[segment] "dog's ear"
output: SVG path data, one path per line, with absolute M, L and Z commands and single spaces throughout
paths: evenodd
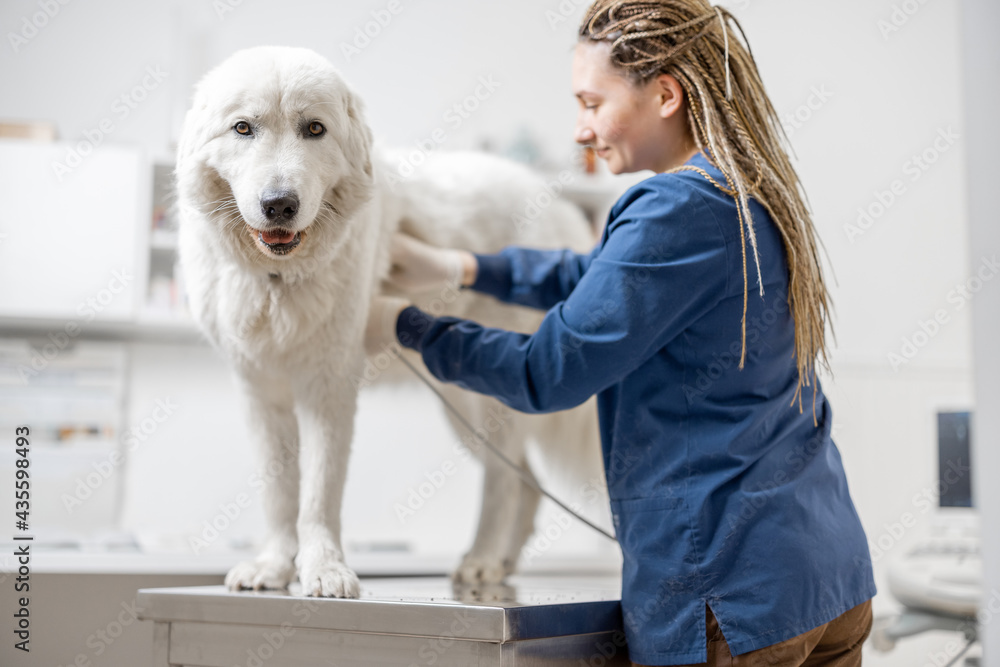
M 372 133 L 364 118 L 364 107 L 361 98 L 352 90 L 348 89 L 345 99 L 345 103 L 348 120 L 348 145 L 352 155 L 361 161 L 363 173 L 372 177 L 371 148 L 373 139 Z
M 203 139 L 200 135 L 204 132 L 202 118 L 204 114 L 204 103 L 196 95 L 192 105 L 186 113 L 182 125 L 175 156 L 175 176 L 178 194 L 187 193 L 183 200 L 192 201 L 194 192 L 202 188 L 200 181 L 201 169 L 191 163 L 199 146 L 203 144 Z
M 189 107 L 184 117 L 178 142 L 176 158 L 178 162 L 191 158 L 207 141 L 211 129 L 209 104 L 208 100 L 210 86 L 208 81 L 212 73 L 211 71 L 201 77 L 199 81 L 195 84 Z
M 211 123 L 209 106 L 200 92 L 194 96 L 192 105 L 185 115 L 177 146 L 174 171 L 176 188 L 179 201 L 195 202 L 214 202 L 224 195 L 227 187 L 215 171 L 205 163 L 201 150 L 210 139 L 213 127 Z
M 342 140 L 342 148 L 345 156 L 352 167 L 351 171 L 340 180 L 333 190 L 334 202 L 341 215 L 348 216 L 359 206 L 371 198 L 373 187 L 372 147 L 373 135 L 364 118 L 364 106 L 360 97 L 346 85 L 342 96 L 346 120 Z
M 205 124 L 201 120 L 204 113 L 203 108 L 199 109 L 198 104 L 199 100 L 196 100 L 194 105 L 186 112 L 178 141 L 176 159 L 178 164 L 189 160 L 198 146 L 204 143 L 202 137 L 198 136 Z

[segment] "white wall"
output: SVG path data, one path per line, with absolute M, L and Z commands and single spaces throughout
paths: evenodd
M 893 2 L 806 3 L 742 0 L 732 4 L 748 32 L 768 90 L 779 112 L 810 117 L 791 133 L 800 171 L 840 285 L 833 290 L 837 307 L 838 360 L 880 365 L 939 308 L 952 320 L 905 368 L 969 367 L 967 308 L 959 312 L 947 294 L 965 276 L 966 230 L 961 167 L 964 151 L 959 86 L 957 6 L 953 3 L 927 3 L 900 29 L 884 39 L 876 22 L 891 17 Z M 492 77 L 502 85 L 450 138 L 445 147 L 474 146 L 488 136 L 501 148 L 526 123 L 555 160 L 570 154 L 575 106 L 569 86 L 570 49 L 582 2 L 570 19 L 550 27 L 551 17 L 572 3 L 528 1 L 486 5 L 446 1 L 400 2 L 402 9 L 363 52 L 348 61 L 340 49 L 384 2 L 244 1 L 220 18 L 213 3 L 190 0 L 151 4 L 103 0 L 93 3 L 70 3 L 15 54 L 11 47 L 0 51 L 0 83 L 4 90 L 27 92 L 0 99 L 0 118 L 52 118 L 64 139 L 82 138 L 105 117 L 117 118 L 115 100 L 141 82 L 148 66 L 170 74 L 124 120 L 118 121 L 108 141 L 140 143 L 156 156 L 170 155 L 170 140 L 197 74 L 238 48 L 269 42 L 313 47 L 331 59 L 366 99 L 370 124 L 385 141 L 408 146 L 428 137 L 449 107 L 472 92 L 480 76 Z M 898 178 L 907 189 L 880 219 L 851 241 L 845 228 Z M 932 147 L 939 132 L 951 128 L 960 138 L 915 182 L 907 165 L 912 156 Z M 31 2 L 12 2 L 0 7 L 0 25 L 15 26 L 37 6 Z M 829 99 L 813 97 L 813 90 L 824 90 Z
M 995 84 L 1000 66 L 1000 43 L 996 38 L 995 29 L 1000 23 L 1000 6 L 988 0 L 965 0 L 962 5 L 964 115 L 968 133 L 976 139 L 969 143 L 967 157 L 967 187 L 971 228 L 970 245 L 973 257 L 983 254 L 996 258 L 1000 247 L 1000 227 L 997 223 L 995 197 L 997 180 L 1000 175 L 996 157 L 1000 154 L 1000 130 L 997 126 L 994 110 L 1000 106 L 1000 95 Z M 1000 290 L 994 285 L 983 290 L 974 307 L 975 392 L 980 409 L 973 424 L 973 455 L 978 463 L 974 479 L 976 499 L 982 514 L 987 599 L 982 610 L 985 662 L 988 667 L 1000 667 L 1000 616 L 996 604 L 1000 594 L 1000 489 L 995 481 L 996 470 L 1000 470 L 1000 449 L 996 446 L 1000 432 L 1000 416 L 995 408 L 1000 404 L 1000 352 L 996 349 L 997 333 L 1000 329 Z
M 902 3 L 918 8 L 913 15 L 893 14 L 896 0 L 845 0 L 837 3 L 745 0 L 730 3 L 747 32 L 770 96 L 781 116 L 800 114 L 789 127 L 801 176 L 830 258 L 837 340 L 833 379 L 826 379 L 852 492 L 870 537 L 876 539 L 912 507 L 912 495 L 936 481 L 934 409 L 972 406 L 971 308 L 952 291 L 978 267 L 982 244 L 970 245 L 965 192 L 967 131 L 961 86 L 959 3 L 949 2 Z M 377 136 L 395 144 L 412 145 L 443 124 L 444 111 L 473 91 L 479 76 L 493 77 L 502 85 L 465 124 L 450 133 L 446 148 L 476 146 L 487 135 L 502 149 L 526 124 L 553 160 L 564 160 L 571 151 L 575 106 L 569 87 L 570 49 L 584 2 L 521 0 L 499 3 L 400 0 L 403 10 L 361 54 L 348 61 L 339 49 L 386 1 L 330 2 L 246 0 L 220 18 L 210 2 L 132 3 L 121 0 L 70 3 L 18 53 L 0 48 L 0 90 L 28 92 L 0 97 L 0 117 L 54 119 L 63 138 L 78 138 L 112 112 L 113 100 L 140 82 L 146 67 L 162 67 L 170 76 L 117 125 L 109 141 L 139 143 L 154 155 L 167 155 L 192 83 L 200 72 L 235 49 L 268 42 L 312 47 L 331 59 L 366 100 L 369 120 Z M 138 379 L 151 397 L 169 385 L 194 406 L 201 400 L 190 388 L 205 377 L 224 393 L 221 367 L 204 360 L 201 353 L 160 362 L 162 351 L 140 350 L 136 368 L 149 373 Z M 225 447 L 239 451 L 238 425 L 238 417 L 227 395 L 207 428 L 220 429 L 213 466 L 195 470 L 220 498 L 232 491 Z M 155 489 L 141 471 L 157 471 L 163 481 L 190 471 L 191 457 L 171 459 L 166 450 L 184 441 L 192 449 L 201 427 L 193 421 L 160 446 L 165 450 L 133 468 L 135 489 Z M 467 543 L 473 519 L 474 473 L 454 492 L 469 501 L 441 503 L 455 523 L 439 525 L 436 534 L 454 550 Z M 212 504 L 183 498 L 167 512 L 158 515 L 153 494 L 139 494 L 130 510 L 134 524 L 152 519 L 197 522 Z M 869 656 L 871 664 L 923 664 L 949 637 L 929 636 L 901 644 L 893 654 Z M 395 497 L 439 461 L 427 451 L 426 458 L 398 458 L 401 467 L 376 489 L 382 497 Z M 880 587 L 876 613 L 893 609 L 884 580 L 885 564 L 926 530 L 928 516 L 920 514 L 918 523 L 875 564 Z M 366 476 L 376 474 L 371 460 L 357 454 L 346 511 L 355 511 Z M 897 192 L 884 214 L 850 237 L 860 208 L 874 207 L 898 179 Z M 0 24 L 9 29 L 37 7 L 24 0 L 0 5 Z M 388 519 L 351 528 L 388 535 L 399 528 Z M 987 282 L 973 301 L 978 305 L 997 298 L 997 281 Z M 905 356 L 904 337 L 919 346 L 914 357 L 894 366 L 890 354 Z M 913 171 L 913 156 L 925 152 L 935 160 L 926 170 Z M 171 364 L 189 369 L 183 382 L 166 379 Z M 371 425 L 362 424 L 359 439 L 387 437 Z M 896 18 L 899 28 L 883 35 L 878 22 Z M 549 23 L 566 6 L 572 8 L 568 21 Z M 937 315 L 943 320 L 936 329 L 927 322 Z M 920 323 L 935 333 L 925 338 Z

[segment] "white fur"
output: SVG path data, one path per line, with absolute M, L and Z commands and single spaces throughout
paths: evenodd
M 390 234 L 400 229 L 438 246 L 493 253 L 508 245 L 591 249 L 595 240 L 578 209 L 557 198 L 532 217 L 523 217 L 529 200 L 545 202 L 543 182 L 527 168 L 486 154 L 434 153 L 406 179 L 395 173 L 400 156 L 374 149 L 361 102 L 327 60 L 306 49 L 263 47 L 239 51 L 202 78 L 183 126 L 177 165 L 181 260 L 193 314 L 208 339 L 229 358 L 246 396 L 250 426 L 263 468 L 282 471 L 269 477 L 264 496 L 267 533 L 262 551 L 254 561 L 238 564 L 225 578 L 229 588 L 285 588 L 298 575 L 306 595 L 357 597 L 359 580 L 344 562 L 340 538 L 340 510 L 360 380 L 366 376 L 363 337 L 370 299 L 385 288 Z M 592 475 L 601 469 L 593 400 L 574 410 L 545 416 L 511 412 L 494 399 L 436 383 L 473 425 L 484 425 L 497 410 L 508 416 L 489 438 L 527 467 L 526 444 L 530 438 L 561 465 Z M 453 577 L 459 582 L 496 583 L 515 569 L 519 552 L 532 531 L 539 495 L 488 453 L 482 453 L 486 480 L 476 540 Z M 514 306 L 467 291 L 408 295 L 418 306 L 517 331 L 530 332 L 540 323 L 543 312 Z M 252 229 L 264 229 L 261 194 L 275 190 L 292 191 L 300 198 L 299 212 L 289 227 L 302 233 L 302 243 L 289 254 L 277 257 L 256 241 Z M 396 361 L 378 380 L 398 381 L 410 373 Z M 326 127 L 325 136 L 305 137 L 302 127 L 315 119 Z M 239 136 L 232 127 L 243 119 L 256 129 L 253 137 Z M 418 356 L 406 349 L 407 358 L 422 368 Z M 465 429 L 453 420 L 458 435 Z

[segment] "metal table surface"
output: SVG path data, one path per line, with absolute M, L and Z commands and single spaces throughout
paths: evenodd
M 154 663 L 157 667 L 172 665 L 251 665 L 258 661 L 265 664 L 300 665 L 340 664 L 419 665 L 578 665 L 580 659 L 599 658 L 602 665 L 628 664 L 620 608 L 620 578 L 614 575 L 596 576 L 523 575 L 510 577 L 506 585 L 454 588 L 446 577 L 421 577 L 362 579 L 360 599 L 315 598 L 302 596 L 296 583 L 287 591 L 253 591 L 231 592 L 221 586 L 143 589 L 136 596 L 141 618 L 155 622 Z M 269 653 L 281 653 L 282 661 L 268 661 Z

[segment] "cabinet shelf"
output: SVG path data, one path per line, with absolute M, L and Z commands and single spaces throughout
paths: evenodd
M 147 342 L 193 344 L 207 344 L 194 323 L 190 320 L 179 317 L 147 314 L 131 321 L 93 321 L 80 326 L 77 338 L 81 340 L 102 340 L 132 342 Z M 40 318 L 0 317 L 0 336 L 8 336 L 45 338 L 51 333 L 63 331 L 66 323 L 64 319 L 54 318 Z
M 176 231 L 165 229 L 155 229 L 151 231 L 150 242 L 150 247 L 152 251 L 171 252 L 177 252 L 178 236 Z

